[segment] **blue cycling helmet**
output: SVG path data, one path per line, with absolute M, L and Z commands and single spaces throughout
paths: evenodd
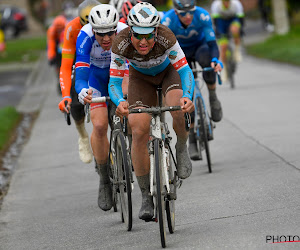
M 187 11 L 194 10 L 195 8 L 195 0 L 173 0 L 173 5 L 175 10 L 183 11 Z

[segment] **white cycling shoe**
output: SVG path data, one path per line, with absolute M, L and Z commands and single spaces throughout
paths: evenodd
M 85 138 L 80 137 L 78 141 L 79 149 L 79 156 L 82 162 L 84 163 L 88 163 L 92 162 L 93 158 L 93 154 L 90 146 L 89 139 L 88 137 L 83 137 Z

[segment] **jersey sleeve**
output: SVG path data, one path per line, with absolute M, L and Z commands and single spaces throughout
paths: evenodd
M 93 42 L 91 38 L 83 31 L 81 30 L 77 38 L 76 47 L 76 61 L 75 65 L 76 75 L 75 88 L 77 93 L 80 93 L 81 89 L 84 88 L 89 88 L 88 83 L 90 67 L 90 53 L 92 48 Z
M 120 102 L 125 101 L 123 97 L 122 86 L 122 81 L 125 73 L 126 67 L 126 58 L 122 56 L 118 55 L 113 52 L 111 54 L 110 75 L 109 87 L 108 89 L 109 91 L 109 95 L 112 101 L 118 106 Z
M 191 69 L 189 66 L 184 53 L 179 45 L 178 41 L 176 41 L 176 43 L 170 48 L 165 52 L 169 54 L 168 55 L 169 59 L 173 66 L 177 71 L 179 73 L 182 85 L 183 92 L 183 96 L 181 97 L 187 97 L 191 100 L 192 100 L 195 82 L 194 81 L 194 77 Z
M 239 18 L 243 18 L 245 16 L 244 13 L 243 7 L 241 3 L 242 2 L 236 1 L 237 9 L 237 17 Z
M 211 14 L 212 18 L 220 18 L 219 7 L 219 3 L 216 1 L 215 0 L 212 4 L 211 9 Z
M 55 31 L 53 26 L 50 26 L 50 27 L 47 32 L 47 54 L 48 60 L 50 60 L 56 57 L 56 42 Z
M 71 76 L 72 74 L 72 68 L 75 56 L 76 50 L 76 40 L 77 36 L 76 36 L 71 32 L 73 32 L 72 25 L 68 25 L 65 30 L 64 35 L 64 39 L 62 51 L 62 59 L 60 71 L 60 84 L 62 93 L 62 97 L 70 97 L 70 93 L 72 82 Z

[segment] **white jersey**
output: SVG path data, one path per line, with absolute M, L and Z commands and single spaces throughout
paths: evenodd
M 229 8 L 226 9 L 223 5 L 222 0 L 216 0 L 212 3 L 211 10 L 211 15 L 213 18 L 217 18 L 228 19 L 236 17 L 244 17 L 244 14 L 243 7 L 240 1 L 238 0 L 230 0 L 230 3 Z

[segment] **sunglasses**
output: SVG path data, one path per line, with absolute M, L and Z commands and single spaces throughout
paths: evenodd
M 155 33 L 144 34 L 140 34 L 133 32 L 133 35 L 136 39 L 141 40 L 144 38 L 147 40 L 148 40 L 152 39 L 155 35 Z
M 95 34 L 101 37 L 103 37 L 107 35 L 110 36 L 114 35 L 116 32 L 117 31 L 109 31 L 111 32 L 101 33 L 95 32 Z
M 187 11 L 183 11 L 177 10 L 178 14 L 179 14 L 183 17 L 185 17 L 188 13 L 190 15 L 194 15 L 195 11 L 196 10 Z

